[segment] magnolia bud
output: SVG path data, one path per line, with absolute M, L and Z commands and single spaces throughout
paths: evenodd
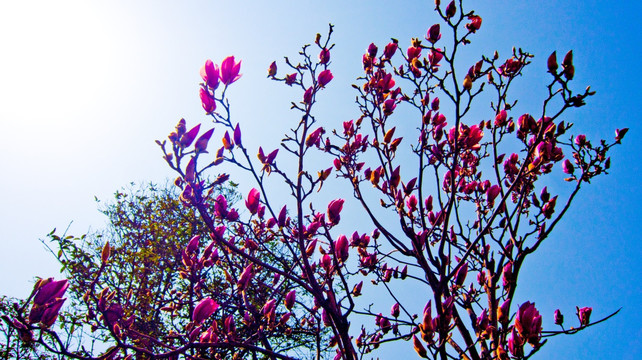
M 554 74 L 556 71 L 558 67 L 558 64 L 556 58 L 556 53 L 555 51 L 549 56 L 547 64 L 549 72 Z

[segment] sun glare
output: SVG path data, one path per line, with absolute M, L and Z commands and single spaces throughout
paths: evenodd
M 48 132 L 56 129 L 73 127 L 74 114 L 98 107 L 100 89 L 108 83 L 111 70 L 110 51 L 112 39 L 99 11 L 88 2 L 78 1 L 44 1 L 28 2 L 12 1 L 0 5 L 0 31 L 3 35 L 1 42 L 3 55 L 0 59 L 0 95 L 3 104 L 0 108 L 0 114 L 3 124 L 31 129 L 39 128 Z

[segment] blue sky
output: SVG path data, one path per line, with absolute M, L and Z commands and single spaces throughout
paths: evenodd
M 171 2 L 167 1 L 121 1 L 99 2 L 77 1 L 4 1 L 0 6 L 0 121 L 4 136 L 0 144 L 0 158 L 3 170 L 0 179 L 0 288 L 5 295 L 26 296 L 33 277 L 54 275 L 58 267 L 39 241 L 53 228 L 64 229 L 73 220 L 69 233 L 78 234 L 103 226 L 105 221 L 97 211 L 94 196 L 107 201 L 115 190 L 133 181 L 163 182 L 173 175 L 163 162 L 153 140 L 164 138 L 182 116 L 191 123 L 206 122 L 198 97 L 199 69 L 208 57 L 217 63 L 230 54 L 243 60 L 241 80 L 229 91 L 237 120 L 244 124 L 247 141 L 273 149 L 295 115 L 288 112 L 289 102 L 301 95 L 265 79 L 267 65 L 285 55 L 295 57 L 300 45 L 311 42 L 317 32 L 325 34 L 329 22 L 336 24 L 332 57 L 334 80 L 323 94 L 321 114 L 335 126 L 355 116 L 354 93 L 350 85 L 361 72 L 361 55 L 371 41 L 383 45 L 392 37 L 399 39 L 404 49 L 412 37 L 421 37 L 437 19 L 432 12 L 433 2 L 333 1 L 318 2 L 248 1 L 241 5 L 218 1 Z M 611 138 L 615 128 L 631 127 L 624 144 L 613 151 L 611 175 L 599 178 L 583 191 L 554 236 L 527 262 L 520 278 L 520 296 L 535 302 L 550 325 L 553 311 L 559 307 L 571 321 L 575 306 L 593 306 L 595 318 L 624 307 L 619 316 L 573 337 L 553 338 L 537 358 L 639 359 L 642 335 L 640 240 L 638 225 L 640 218 L 639 163 L 635 145 L 640 143 L 637 109 L 640 95 L 638 16 L 642 8 L 638 2 L 564 1 L 475 1 L 484 24 L 467 51 L 470 55 L 497 51 L 506 58 L 514 45 L 537 55 L 517 87 L 521 107 L 538 106 L 544 92 L 546 58 L 555 49 L 560 55 L 573 48 L 576 68 L 575 86 L 579 89 L 589 84 L 597 93 L 585 106 L 567 117 L 590 138 Z M 413 350 L 409 343 L 404 349 L 384 349 L 380 356 Z

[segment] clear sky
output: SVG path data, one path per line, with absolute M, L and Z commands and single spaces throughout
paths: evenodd
M 336 24 L 332 59 L 335 78 L 322 97 L 327 106 L 321 110 L 331 127 L 356 116 L 354 93 L 350 85 L 361 72 L 361 55 L 371 41 L 383 45 L 393 36 L 406 48 L 411 37 L 421 37 L 437 19 L 432 13 L 433 1 L 316 1 L 246 1 L 241 5 L 220 1 L 62 1 L 4 1 L 0 3 L 0 127 L 4 138 L 0 142 L 0 293 L 20 297 L 28 295 L 33 277 L 55 275 L 58 267 L 39 241 L 55 227 L 62 231 L 73 221 L 69 232 L 78 235 L 103 226 L 105 221 L 97 211 L 94 196 L 107 201 L 115 190 L 131 182 L 162 181 L 172 176 L 153 141 L 164 138 L 182 116 L 191 123 L 206 122 L 198 97 L 199 69 L 208 57 L 217 63 L 230 54 L 243 60 L 243 77 L 229 92 L 236 118 L 244 125 L 247 140 L 273 149 L 295 116 L 286 110 L 295 93 L 265 79 L 267 65 L 285 55 L 294 57 L 302 44 L 311 42 L 317 32 L 326 33 L 328 23 Z M 552 312 L 559 307 L 572 322 L 575 306 L 592 306 L 596 318 L 624 307 L 616 318 L 572 337 L 551 339 L 537 358 L 596 359 L 637 359 L 642 357 L 642 296 L 640 255 L 640 168 L 635 146 L 640 143 L 639 115 L 640 83 L 639 16 L 642 4 L 632 1 L 472 1 L 484 24 L 468 50 L 472 55 L 497 50 L 506 58 L 514 45 L 537 55 L 519 85 L 518 97 L 524 112 L 542 101 L 547 56 L 555 49 L 560 55 L 573 48 L 576 68 L 575 87 L 590 85 L 598 92 L 585 107 L 566 118 L 593 138 L 612 138 L 614 128 L 631 127 L 624 144 L 613 152 L 611 175 L 598 179 L 582 193 L 554 236 L 527 262 L 520 278 L 520 297 L 536 302 L 547 326 L 552 323 Z M 406 353 L 413 357 L 412 344 L 397 344 L 380 352 L 382 359 Z

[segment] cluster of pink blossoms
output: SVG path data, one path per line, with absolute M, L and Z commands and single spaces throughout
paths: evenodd
M 221 82 L 226 86 L 227 86 L 238 80 L 241 76 L 240 71 L 241 61 L 236 62 L 234 56 L 229 56 L 222 61 L 220 67 L 208 59 L 205 64 L 200 70 L 200 74 L 204 82 L 201 87 L 199 93 L 203 108 L 209 114 L 215 111 L 216 107 L 215 92 Z

